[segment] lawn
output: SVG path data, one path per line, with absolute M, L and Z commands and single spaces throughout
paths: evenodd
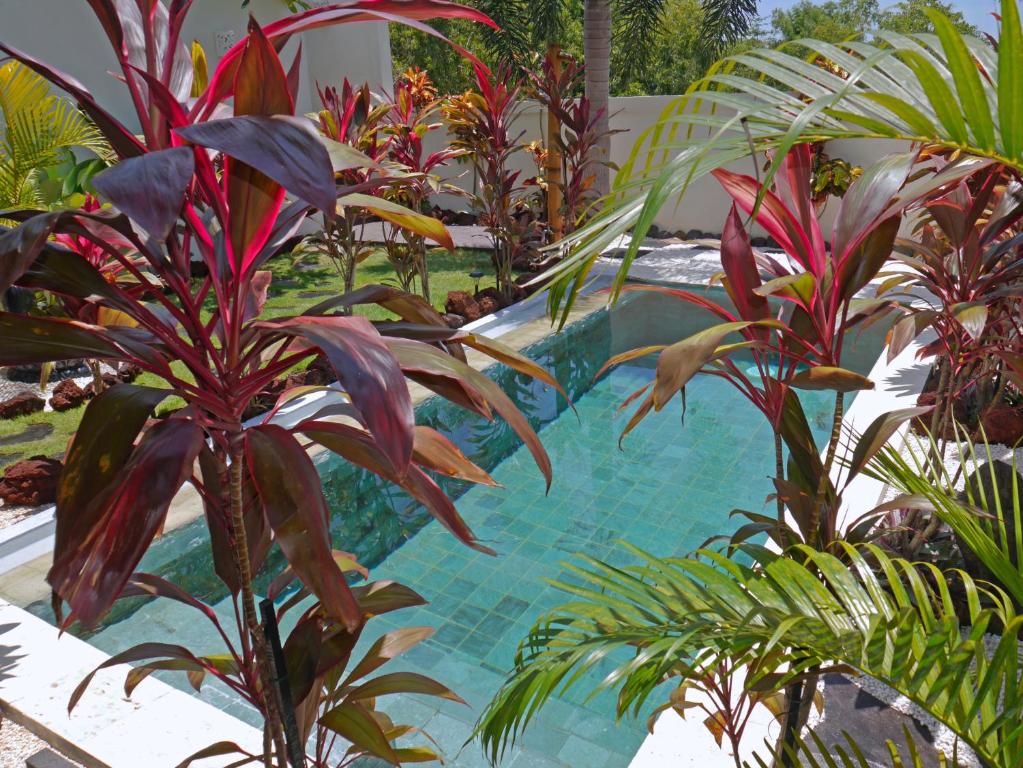
M 270 263 L 274 276 L 264 314 L 272 318 L 296 313 L 342 291 L 342 280 L 327 258 L 308 255 L 296 259 L 287 254 Z M 60 413 L 38 413 L 11 420 L 0 421 L 0 468 L 22 458 L 38 455 L 57 457 L 62 455 L 81 418 L 84 408 Z M 440 252 L 431 257 L 430 285 L 433 302 L 441 311 L 448 292 L 455 290 L 474 290 L 474 281 L 468 274 L 478 269 L 488 276 L 479 282 L 481 289 L 495 284 L 489 251 L 459 249 L 453 253 Z M 379 283 L 394 284 L 394 271 L 381 251 L 371 256 L 358 267 L 357 286 Z M 10 442 L 30 427 L 42 423 L 53 426 L 50 435 L 26 442 Z M 378 307 L 358 307 L 356 312 L 375 320 L 389 319 L 392 315 Z M 161 380 L 147 374 L 139 378 L 137 383 L 161 387 Z M 161 408 L 177 407 L 169 399 Z

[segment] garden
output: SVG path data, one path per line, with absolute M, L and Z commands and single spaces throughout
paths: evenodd
M 481 9 L 444 0 L 362 0 L 304 8 L 249 28 L 211 67 L 202 47 L 181 37 L 191 2 L 92 0 L 135 114 L 126 123 L 74 78 L 2 40 L 0 180 L 0 521 L 22 523 L 53 504 L 52 544 L 31 599 L 15 599 L 0 576 L 1 634 L 44 620 L 46 634 L 104 659 L 75 677 L 8 688 L 34 647 L 0 651 L 0 712 L 87 765 L 112 764 L 89 726 L 77 745 L 29 705 L 57 689 L 72 720 L 95 699 L 124 703 L 103 676 L 128 664 L 123 693 L 130 698 L 161 684 L 191 691 L 188 705 L 226 711 L 250 741 L 210 731 L 169 765 L 362 766 L 422 763 L 621 768 L 690 760 L 738 767 L 1019 766 L 1022 761 L 1023 476 L 1023 26 L 1016 0 L 1001 0 L 998 35 L 980 36 L 940 9 L 921 10 L 926 29 L 904 29 L 887 17 L 867 36 L 751 44 L 755 3 L 704 2 L 708 21 L 732 12 L 748 26 L 720 27 L 697 76 L 613 164 L 608 87 L 612 3 L 586 1 L 584 58 L 563 52 L 564 17 L 517 41 Z M 449 96 L 415 65 L 380 92 L 344 78 L 317 84 L 315 111 L 299 111 L 302 33 L 367 22 L 406 26 L 456 58 L 469 90 Z M 713 244 L 649 244 L 659 214 L 692 200 L 703 183 L 727 196 Z M 845 682 L 880 698 L 897 736 L 874 731 L 840 706 Z M 710 279 L 643 279 L 665 257 L 680 269 L 712 260 Z M 620 3 L 616 20 L 656 19 L 664 3 Z M 840 141 L 871 147 L 862 168 L 831 154 Z M 491 12 L 514 33 L 529 25 L 510 3 Z M 441 32 L 474 27 L 482 58 Z M 529 140 L 521 116 L 539 106 L 543 140 Z

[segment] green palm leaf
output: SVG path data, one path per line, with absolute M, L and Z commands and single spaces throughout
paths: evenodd
M 620 569 L 589 558 L 569 567 L 575 580 L 557 585 L 575 599 L 544 617 L 521 645 L 513 674 L 481 718 L 477 732 L 488 754 L 495 760 L 550 697 L 578 687 L 588 687 L 593 695 L 607 689 L 618 690 L 617 716 L 637 713 L 667 677 L 698 680 L 703 671 L 724 660 L 744 657 L 762 660 L 746 685 L 769 683 L 775 691 L 804 672 L 834 663 L 846 666 L 886 683 L 957 733 L 988 765 L 998 768 L 1018 766 L 1023 755 L 1023 690 L 1017 644 L 1023 620 L 1015 615 L 1011 600 L 997 589 L 981 588 L 963 573 L 947 573 L 890 557 L 877 548 L 842 545 L 839 556 L 799 547 L 782 556 L 751 548 L 754 565 L 741 565 L 717 553 L 702 551 L 698 558 L 658 559 L 630 547 L 640 563 Z M 962 632 L 949 583 L 967 596 L 968 632 Z M 994 625 L 1003 632 L 993 651 L 987 651 L 983 634 Z M 585 673 L 602 670 L 599 683 Z
M 39 175 L 42 170 L 61 161 L 69 151 L 78 148 L 89 150 L 103 158 L 110 158 L 110 148 L 100 133 L 83 114 L 65 100 L 49 93 L 49 87 L 44 79 L 19 63 L 13 61 L 0 66 L 0 202 L 0 210 L 19 207 L 38 206 L 43 203 L 39 186 Z
M 552 311 L 565 308 L 589 275 L 599 254 L 620 236 L 633 232 L 633 244 L 621 263 L 617 281 L 620 288 L 645 233 L 662 207 L 683 197 L 692 181 L 719 167 L 757 151 L 778 150 L 765 178 L 765 186 L 778 168 L 781 158 L 793 144 L 851 138 L 904 140 L 937 146 L 1023 169 L 1023 32 L 1015 0 L 1002 0 L 1002 37 L 997 52 L 984 41 L 960 34 L 944 16 L 931 15 L 937 34 L 904 35 L 880 31 L 871 43 L 854 41 L 840 45 L 801 39 L 792 44 L 831 64 L 831 69 L 815 66 L 804 56 L 788 52 L 792 48 L 751 50 L 724 60 L 665 109 L 657 123 L 640 136 L 618 176 L 606 210 L 562 243 L 569 255 L 546 276 L 555 282 L 550 298 Z

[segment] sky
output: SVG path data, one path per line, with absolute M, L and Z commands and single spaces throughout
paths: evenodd
M 997 10 L 1000 6 L 1000 0 L 952 0 L 951 4 L 958 10 L 962 12 L 968 21 L 984 31 L 995 32 L 995 23 L 990 13 Z M 759 0 L 759 8 L 762 16 L 769 18 L 772 10 L 776 8 L 786 8 L 796 4 L 797 0 Z M 893 2 L 886 2 L 882 0 L 882 6 L 895 4 Z

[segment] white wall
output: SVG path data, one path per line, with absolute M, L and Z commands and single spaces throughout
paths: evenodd
M 0 37 L 6 43 L 25 51 L 73 76 L 90 89 L 99 101 L 121 119 L 129 121 L 134 114 L 125 87 L 107 73 L 118 68 L 106 36 L 85 0 L 0 0 Z M 298 107 L 300 112 L 312 110 L 315 102 L 315 83 L 339 84 L 345 76 L 356 82 L 368 81 L 374 88 L 392 82 L 387 25 L 380 23 L 358 23 L 314 30 L 303 34 L 303 75 Z M 251 0 L 249 8 L 241 9 L 241 0 L 195 0 L 185 26 L 183 40 L 187 44 L 197 38 L 205 49 L 212 68 L 219 57 L 216 41 L 218 33 L 233 32 L 238 39 L 245 34 L 249 12 L 263 25 L 287 14 L 283 0 Z M 285 51 L 285 63 L 290 63 L 296 45 L 293 40 Z
M 659 228 L 671 232 L 699 230 L 706 233 L 719 234 L 731 205 L 731 199 L 712 176 L 706 176 L 692 182 L 682 201 L 672 200 L 664 206 L 654 222 Z M 618 166 L 624 165 L 642 133 L 656 122 L 675 97 L 669 96 L 615 97 L 611 99 L 611 128 L 621 132 L 612 136 L 611 161 Z M 826 150 L 832 157 L 842 157 L 855 165 L 868 166 L 883 155 L 907 150 L 905 143 L 893 141 L 859 140 L 844 140 L 830 143 Z M 545 124 L 543 108 L 531 102 L 523 110 L 515 129 L 523 132 L 526 142 L 542 138 Z M 822 219 L 826 237 L 830 237 L 830 230 L 839 206 L 837 199 L 832 199 L 826 207 Z M 470 188 L 473 182 L 471 172 L 454 178 L 465 169 L 461 166 L 447 172 L 448 179 L 465 189 Z M 536 167 L 526 153 L 520 153 L 513 167 L 521 169 L 526 176 L 536 174 Z M 754 169 L 751 160 L 747 159 L 728 166 L 733 171 L 753 175 Z M 449 196 L 439 198 L 437 202 L 447 207 L 465 207 L 465 203 Z M 439 131 L 429 138 L 429 146 L 434 149 L 439 148 L 444 140 L 445 132 Z M 756 226 L 753 231 L 756 237 L 766 234 Z

